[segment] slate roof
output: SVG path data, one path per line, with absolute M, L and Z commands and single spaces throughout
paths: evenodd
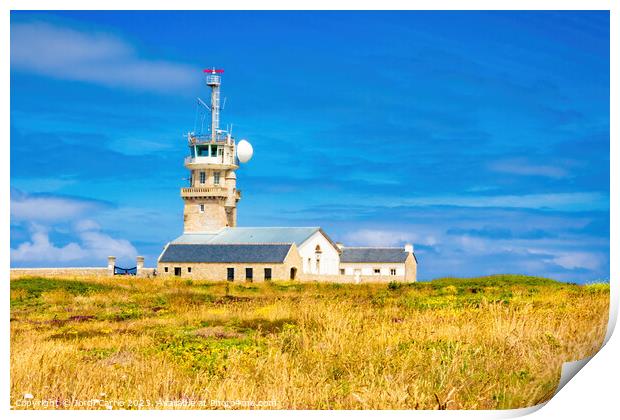
M 170 243 L 161 256 L 158 262 L 167 263 L 282 263 L 285 259 L 293 244 L 191 244 L 178 244 Z
M 404 263 L 408 255 L 408 253 L 402 248 L 371 248 L 343 247 L 340 259 L 341 264 L 342 263 Z
M 226 227 L 217 232 L 209 233 L 192 233 L 184 234 L 172 241 L 172 244 L 261 244 L 272 243 L 270 244 L 295 243 L 298 247 L 317 231 L 320 231 L 320 227 Z
M 171 244 L 206 244 L 210 243 L 217 234 L 218 233 L 201 233 L 199 234 L 184 234 L 177 238 L 172 241 Z

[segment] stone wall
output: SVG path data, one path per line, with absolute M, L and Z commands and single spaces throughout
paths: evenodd
M 140 268 L 142 269 L 137 269 L 137 276 L 140 277 L 149 277 L 147 278 L 154 277 L 156 274 L 156 269 L 154 268 Z
M 11 278 L 38 276 L 45 277 L 74 277 L 97 276 L 114 276 L 114 267 L 116 263 L 116 257 L 110 255 L 107 259 L 107 267 L 58 267 L 36 268 L 10 268 L 10 274 Z M 144 257 L 138 256 L 136 259 L 136 275 L 139 277 L 152 277 L 156 275 L 155 268 L 150 268 L 144 267 Z
M 338 283 L 356 283 L 356 275 L 320 275 L 306 274 L 300 279 L 303 281 L 331 282 Z M 369 275 L 361 275 L 359 278 L 359 284 L 366 283 L 388 283 L 393 281 L 400 282 L 409 282 L 405 276 L 399 276 Z
M 65 268 L 10 268 L 10 274 L 11 278 L 28 277 L 34 277 L 38 276 L 43 277 L 71 277 L 110 276 L 108 269 L 99 267 L 69 267 Z M 155 268 L 143 268 L 137 271 L 137 277 L 153 277 L 155 274 Z
M 197 198 L 185 198 L 184 211 L 184 233 L 211 231 L 216 231 L 228 225 L 228 219 L 224 205 L 226 198 L 199 199 Z M 204 204 L 204 211 L 200 212 L 200 204 Z
M 417 281 L 417 262 L 415 257 L 412 252 L 410 252 L 405 262 L 405 281 L 409 282 L 413 282 Z
M 44 277 L 73 277 L 96 276 L 108 276 L 108 269 L 104 267 L 68 267 L 66 268 L 10 268 L 10 274 L 11 278 L 39 276 Z
M 252 268 L 252 282 L 261 282 L 265 280 L 265 268 L 271 268 L 271 280 L 289 280 L 290 274 L 291 264 L 275 263 L 170 263 L 160 263 L 158 266 L 158 277 L 169 277 L 175 275 L 175 267 L 181 268 L 181 278 L 198 279 L 203 280 L 222 281 L 227 280 L 228 268 L 234 268 L 234 282 L 247 281 L 246 276 L 246 268 Z
M 406 269 L 405 263 L 345 263 L 341 262 L 339 268 L 345 270 L 345 275 L 354 275 L 356 270 L 359 270 L 361 276 L 391 276 L 391 269 L 397 270 L 396 271 L 395 277 L 405 277 Z M 375 274 L 374 269 L 379 269 L 381 273 Z
M 302 259 L 304 275 L 305 274 L 337 275 L 339 272 L 340 257 L 337 248 L 330 242 L 322 231 L 317 231 L 309 238 L 305 240 L 299 248 L 299 252 Z M 319 271 L 317 273 L 317 255 L 316 250 L 318 246 L 320 250 Z

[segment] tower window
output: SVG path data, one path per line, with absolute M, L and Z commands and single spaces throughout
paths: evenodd
M 199 211 L 200 213 L 204 213 L 205 209 L 205 205 L 204 204 L 200 204 L 199 207 Z
M 197 156 L 201 157 L 204 156 L 208 156 L 209 154 L 209 146 L 207 145 L 203 145 L 199 146 L 196 146 L 197 154 Z
M 200 183 L 203 184 L 206 182 L 206 173 L 203 171 L 201 171 L 199 175 L 200 177 Z
M 213 175 L 214 178 L 213 181 L 215 185 L 219 185 L 220 183 L 220 172 L 214 172 Z
M 223 156 L 223 148 L 221 147 L 219 147 L 217 151 L 217 156 Z

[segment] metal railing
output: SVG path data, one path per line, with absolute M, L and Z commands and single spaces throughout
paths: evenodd
M 206 76 L 206 83 L 209 85 L 217 85 L 221 84 L 221 78 L 219 75 L 215 75 L 211 74 Z
M 217 133 L 214 139 L 211 134 L 207 133 L 208 134 L 190 134 L 188 137 L 190 145 L 199 144 L 204 144 L 227 143 L 229 138 L 227 133 Z
M 184 165 L 191 164 L 210 164 L 233 165 L 238 165 L 235 159 L 229 156 L 226 157 L 222 156 L 212 157 L 201 156 L 197 157 L 187 156 L 184 160 Z

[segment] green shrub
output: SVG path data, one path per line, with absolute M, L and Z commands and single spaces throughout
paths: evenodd
M 388 284 L 388 289 L 391 290 L 397 290 L 401 288 L 402 287 L 402 283 L 395 281 L 390 281 Z

